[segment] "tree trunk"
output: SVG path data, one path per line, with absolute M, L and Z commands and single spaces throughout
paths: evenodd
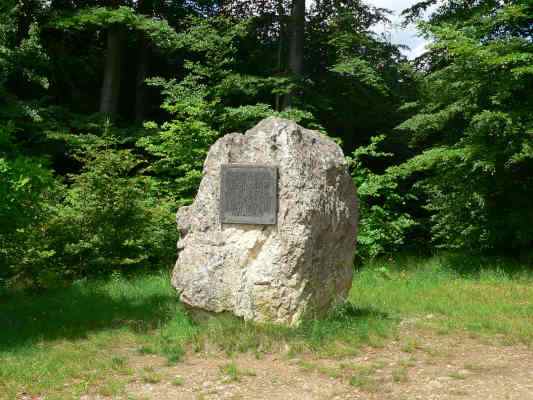
M 293 0 L 291 16 L 291 36 L 289 52 L 289 68 L 292 73 L 297 76 L 301 76 L 303 73 L 304 40 L 305 14 L 305 0 Z
M 290 72 L 297 78 L 300 78 L 303 74 L 304 41 L 305 17 L 305 6 L 306 8 L 305 0 L 293 0 L 291 14 L 291 33 L 289 47 L 289 57 L 288 64 Z M 292 98 L 295 94 L 291 92 L 286 98 L 286 106 L 291 106 Z
M 283 59 L 284 37 L 285 31 L 284 22 L 284 15 L 283 0 L 278 0 L 277 7 L 278 16 L 279 22 L 279 34 L 277 54 L 277 70 L 278 74 L 283 74 Z M 282 111 L 282 97 L 280 94 L 276 94 L 275 99 L 275 107 L 276 111 Z
M 19 46 L 25 38 L 27 39 L 32 21 L 33 20 L 34 10 L 37 6 L 33 0 L 23 0 L 19 2 L 18 9 L 18 16 L 16 36 L 16 45 Z
M 110 115 L 116 115 L 118 108 L 120 91 L 121 75 L 122 51 L 123 32 L 120 26 L 110 26 L 107 33 L 107 50 L 105 58 L 104 77 L 101 93 L 100 112 Z
M 139 33 L 139 49 L 136 82 L 135 107 L 135 122 L 141 123 L 144 119 L 146 101 L 145 103 L 146 90 L 145 81 L 147 77 L 150 50 L 149 47 L 149 43 L 143 33 Z
M 69 95 L 71 97 L 67 101 L 71 103 L 80 105 L 82 104 L 86 104 L 83 99 L 83 94 L 73 78 L 72 69 L 69 68 L 68 64 L 64 64 L 62 61 L 68 56 L 68 50 L 64 39 L 57 38 L 53 41 L 56 45 L 55 50 L 56 55 L 53 60 L 57 60 L 53 68 L 57 69 L 65 83 L 66 87 L 59 85 L 55 91 L 57 98 L 63 98 L 67 99 Z M 94 110 L 87 110 L 88 112 L 92 112 Z

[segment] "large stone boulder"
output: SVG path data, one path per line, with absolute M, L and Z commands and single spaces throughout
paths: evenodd
M 268 118 L 244 134 L 235 133 L 224 136 L 212 146 L 205 162 L 202 182 L 193 204 L 178 211 L 177 222 L 181 237 L 178 243 L 179 256 L 172 277 L 172 284 L 177 290 L 183 303 L 192 307 L 215 312 L 229 311 L 247 320 L 296 325 L 304 318 L 320 317 L 335 305 L 345 300 L 351 287 L 357 226 L 357 205 L 356 192 L 341 148 L 331 139 L 315 131 L 302 128 L 292 121 L 278 118 Z M 221 165 L 233 163 L 269 165 L 278 167 L 278 209 L 276 225 L 221 224 L 219 208 Z

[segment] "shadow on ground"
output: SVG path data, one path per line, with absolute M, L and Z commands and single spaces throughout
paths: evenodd
M 448 269 L 454 271 L 460 275 L 467 278 L 478 278 L 484 274 L 494 274 L 498 276 L 516 277 L 522 275 L 527 275 L 531 276 L 533 265 L 533 256 L 529 256 L 527 260 L 522 260 L 518 258 L 491 256 L 470 255 L 460 254 L 448 254 L 443 259 L 443 266 Z
M 159 325 L 170 317 L 172 309 L 179 313 L 181 309 L 173 294 L 156 294 L 134 298 L 117 295 L 112 296 L 103 289 L 73 286 L 68 288 L 58 289 L 50 292 L 37 294 L 19 293 L 11 293 L 0 297 L 0 351 L 28 344 L 35 341 L 49 341 L 59 339 L 75 340 L 86 337 L 88 333 L 103 330 L 113 329 L 128 326 L 137 331 L 146 331 Z
M 141 282 L 136 284 L 136 290 L 130 291 L 111 290 L 104 285 L 82 285 L 41 293 L 12 293 L 0 297 L 0 352 L 12 350 L 38 342 L 62 339 L 71 340 L 83 339 L 93 332 L 126 328 L 138 333 L 145 333 L 156 329 L 171 342 L 184 335 L 179 330 L 187 326 L 195 326 L 196 333 L 225 350 L 245 351 L 257 349 L 264 342 L 276 343 L 296 341 L 303 341 L 316 346 L 322 346 L 333 340 L 348 342 L 365 342 L 371 335 L 386 336 L 396 321 L 383 312 L 370 308 L 360 308 L 350 302 L 337 308 L 325 319 L 304 321 L 297 329 L 272 325 L 252 324 L 226 313 L 217 315 L 202 313 L 202 317 L 192 315 L 179 303 L 173 290 L 163 285 L 151 290 L 145 288 Z

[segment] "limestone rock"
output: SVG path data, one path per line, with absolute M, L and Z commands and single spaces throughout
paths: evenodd
M 248 320 L 291 325 L 297 325 L 302 319 L 322 316 L 333 306 L 345 299 L 351 287 L 357 226 L 357 202 L 355 189 L 341 149 L 333 140 L 317 132 L 305 129 L 288 120 L 268 117 L 243 135 L 235 133 L 224 136 L 212 146 L 205 162 L 202 181 L 194 203 L 188 207 L 182 207 L 177 214 L 177 222 L 181 237 L 178 243 L 179 256 L 172 276 L 172 283 L 180 295 L 181 301 L 190 306 L 214 312 L 229 311 Z M 221 224 L 219 215 L 220 175 L 221 165 L 232 163 L 273 165 L 278 167 L 278 208 L 277 225 L 261 225 Z

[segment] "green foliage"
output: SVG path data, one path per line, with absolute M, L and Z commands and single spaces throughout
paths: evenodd
M 12 126 L 5 126 L 0 129 L 0 142 L 4 150 L 0 152 L 0 171 L 2 178 L 0 182 L 0 194 L 3 200 L 0 204 L 0 231 L 9 232 L 31 223 L 39 213 L 39 209 L 46 195 L 45 192 L 53 187 L 54 180 L 49 170 L 43 165 L 44 161 L 15 153 L 15 148 L 11 141 Z
M 16 147 L 12 142 L 13 125 L 8 125 L 0 128 L 0 196 L 1 200 L 0 205 L 0 281 L 18 275 L 22 272 L 37 265 L 41 267 L 56 253 L 49 246 L 45 239 L 47 235 L 47 228 L 46 220 L 52 212 L 56 193 L 61 187 L 47 167 L 44 160 L 19 154 Z
M 300 107 L 311 111 L 330 134 L 342 139 L 343 147 L 346 154 L 350 154 L 356 147 L 367 144 L 370 138 L 378 132 L 386 133 L 403 120 L 405 114 L 398 109 L 402 102 L 414 100 L 412 69 L 400 52 L 400 47 L 391 44 L 384 36 L 373 33 L 372 25 L 388 23 L 388 10 L 374 8 L 360 1 L 353 2 L 317 2 L 311 8 L 306 29 L 306 61 L 308 73 L 301 85 L 303 103 Z
M 172 222 L 172 205 L 166 197 L 158 195 L 157 187 L 151 179 L 138 173 L 143 161 L 130 150 L 120 148 L 121 142 L 106 131 L 101 137 L 86 136 L 75 153 L 83 166 L 82 171 L 78 174 L 70 176 L 71 183 L 52 223 L 56 229 L 54 239 L 57 253 L 63 267 L 62 273 L 74 277 L 108 274 L 112 271 L 134 272 L 140 267 L 169 266 L 174 255 L 169 250 L 177 238 Z
M 358 57 L 353 57 L 338 63 L 330 69 L 331 71 L 341 75 L 355 78 L 362 83 L 367 86 L 377 90 L 379 92 L 386 94 L 387 90 L 382 78 L 375 70 L 368 61 Z
M 533 76 L 529 70 L 533 57 L 533 46 L 530 39 L 521 33 L 533 16 L 531 7 L 520 1 L 504 5 L 486 4 L 472 11 L 469 16 L 448 14 L 445 23 L 438 20 L 422 25 L 424 32 L 433 38 L 432 53 L 441 60 L 439 65 L 422 78 L 418 113 L 398 126 L 410 135 L 411 144 L 424 150 L 418 155 L 389 172 L 399 177 L 424 172 L 417 184 L 428 196 L 426 208 L 431 212 L 431 228 L 434 241 L 440 246 L 447 247 L 478 249 L 523 249 L 531 246 L 533 215 L 530 200 L 533 195 L 533 167 L 531 149 L 533 126 L 531 94 L 533 89 Z
M 373 25 L 388 22 L 388 12 L 359 2 L 316 2 L 306 11 L 304 73 L 296 79 L 287 70 L 291 25 L 288 2 L 230 2 L 223 5 L 216 1 L 128 2 L 81 2 L 4 0 L 0 10 L 0 278 L 52 287 L 63 280 L 171 264 L 176 234 L 173 215 L 177 207 L 191 202 L 197 190 L 208 149 L 222 134 L 245 131 L 271 114 L 286 117 L 335 137 L 352 158 L 353 178 L 359 189 L 360 209 L 359 257 L 371 258 L 405 249 L 429 250 L 436 247 L 503 252 L 527 252 L 533 236 L 533 82 L 531 28 L 532 7 L 529 1 L 441 1 L 426 21 L 420 22 L 420 14 L 437 0 L 421 1 L 406 12 L 407 20 L 419 20 L 421 33 L 433 41 L 429 52 L 411 64 L 385 37 L 372 32 Z M 112 73 L 107 52 L 122 60 L 119 106 L 111 127 L 97 113 L 104 72 Z M 104 32 L 110 28 L 128 32 L 108 50 Z M 291 107 L 281 111 L 290 92 Z
M 191 19 L 189 28 L 179 35 L 180 46 L 194 56 L 194 61 L 186 60 L 184 64 L 186 76 L 180 81 L 157 78 L 149 80 L 151 85 L 161 88 L 165 99 L 162 108 L 173 116 L 171 120 L 159 126 L 153 122 L 146 124 L 149 134 L 138 140 L 137 145 L 154 157 L 146 171 L 156 176 L 162 189 L 168 194 L 176 195 L 180 204 L 186 204 L 191 201 L 200 183 L 202 168 L 208 149 L 220 135 L 234 131 L 243 131 L 251 127 L 263 118 L 273 115 L 287 116 L 299 121 L 313 121 L 313 117 L 310 113 L 296 109 L 290 109 L 282 113 L 274 111 L 270 105 L 258 102 L 260 94 L 264 92 L 274 92 L 282 79 L 269 78 L 238 74 L 236 56 L 238 44 L 248 33 L 248 25 L 246 21 L 237 23 L 225 17 L 206 19 Z M 235 106 L 234 98 L 239 98 Z
M 35 22 L 29 25 L 27 36 L 17 41 L 17 28 L 15 22 L 19 11 L 17 6 L 8 2 L 0 8 L 0 121 L 23 115 L 32 118 L 35 114 L 33 105 L 29 102 L 22 102 L 12 93 L 6 87 L 10 80 L 16 77 L 26 85 L 32 85 L 42 89 L 48 89 L 49 83 L 46 74 L 49 60 L 40 38 L 40 27 Z
M 214 26 L 205 20 L 196 20 L 180 37 L 181 46 L 198 53 L 201 61 L 185 61 L 187 75 L 179 83 L 174 80 L 152 79 L 150 83 L 161 88 L 165 99 L 162 108 L 173 115 L 174 119 L 162 125 L 160 130 L 155 123 L 146 124 L 148 128 L 153 128 L 154 134 L 140 139 L 137 144 L 156 158 L 147 169 L 160 178 L 162 187 L 170 193 L 175 192 L 184 204 L 190 201 L 200 183 L 202 166 L 208 150 L 218 135 L 213 126 L 217 116 L 217 111 L 221 106 L 221 100 L 217 93 L 217 88 L 206 84 L 208 79 L 217 82 L 224 80 L 230 73 L 228 69 L 235 51 L 233 42 L 244 32 L 245 26 L 241 25 L 232 26 L 229 21 L 221 20 Z M 222 25 L 219 36 L 217 28 L 218 24 Z
M 372 258 L 385 253 L 393 253 L 404 247 L 407 234 L 417 223 L 413 217 L 406 211 L 406 202 L 417 199 L 411 194 L 404 194 L 399 188 L 398 180 L 392 174 L 376 174 L 366 165 L 369 159 L 389 158 L 394 155 L 379 150 L 378 147 L 386 137 L 382 135 L 372 138 L 371 145 L 360 147 L 356 150 L 351 158 L 353 178 L 358 190 L 360 218 L 358 236 L 358 248 L 357 253 L 359 257 L 365 259 Z
M 178 39 L 175 30 L 170 26 L 166 20 L 147 17 L 137 12 L 131 7 L 121 6 L 115 9 L 100 7 L 85 8 L 71 15 L 65 15 L 53 19 L 49 25 L 57 29 L 68 30 L 83 30 L 90 27 L 97 28 L 106 28 L 113 25 L 118 25 L 142 32 L 148 37 L 154 45 L 163 50 L 174 50 L 178 45 Z
M 199 121 L 189 121 L 181 122 L 177 121 L 163 124 L 160 129 L 155 125 L 156 132 L 152 135 L 141 138 L 136 144 L 145 149 L 154 159 L 145 171 L 154 174 L 158 180 L 160 189 L 166 194 L 176 196 L 184 204 L 190 202 L 200 183 L 202 167 L 208 149 L 217 135 L 208 125 Z
M 143 161 L 130 150 L 121 148 L 122 142 L 111 134 L 108 126 L 100 137 L 89 134 L 70 142 L 76 146 L 75 154 L 82 167 L 81 173 L 69 175 L 69 186 L 59 184 L 49 170 L 35 160 L 18 155 L 15 159 L 0 158 L 0 193 L 5 200 L 0 207 L 0 219 L 1 223 L 0 240 L 2 244 L 0 259 L 7 268 L 1 271 L 3 276 L 24 284 L 36 284 L 42 286 L 55 286 L 66 279 L 70 280 L 85 276 L 109 275 L 113 270 L 129 273 L 148 268 L 167 267 L 173 262 L 174 254 L 169 249 L 173 248 L 178 236 L 173 223 L 174 204 L 171 199 L 162 195 L 152 178 L 139 174 Z
M 480 2 L 480 7 L 457 9 L 447 2 L 426 22 L 421 24 L 422 31 L 433 39 L 432 48 L 426 56 L 429 66 L 418 72 L 418 101 L 404 104 L 403 110 L 413 114 L 398 126 L 396 134 L 374 140 L 369 147 L 363 147 L 353 155 L 364 162 L 356 165 L 356 181 L 360 187 L 362 223 L 361 232 L 362 251 L 365 257 L 365 244 L 374 245 L 378 237 L 384 244 L 368 254 L 373 255 L 398 249 L 395 245 L 405 243 L 406 236 L 414 227 L 418 242 L 430 235 L 434 247 L 481 251 L 526 251 L 532 244 L 533 211 L 530 200 L 533 196 L 533 161 L 532 157 L 533 127 L 532 109 L 533 77 L 528 71 L 533 58 L 533 47 L 530 39 L 524 32 L 533 14 L 533 10 L 521 1 L 503 5 L 490 2 Z M 411 148 L 407 151 L 395 145 L 404 155 L 375 152 L 379 143 L 390 148 L 400 140 L 406 141 Z M 395 158 L 394 162 L 381 162 L 377 174 L 366 168 L 373 156 Z M 368 229 L 374 232 L 369 241 Z
M 72 183 L 67 193 L 64 204 L 59 210 L 57 225 L 60 230 L 57 234 L 65 237 L 62 255 L 65 260 L 65 265 L 84 275 L 90 275 L 109 269 L 126 268 L 146 261 L 149 254 L 142 239 L 149 217 L 147 210 L 143 205 L 143 201 L 150 189 L 148 179 L 132 174 L 141 162 L 128 150 L 113 149 L 113 138 L 106 138 L 99 143 L 97 142 L 82 147 L 82 161 L 84 166 L 80 174 L 71 176 Z

